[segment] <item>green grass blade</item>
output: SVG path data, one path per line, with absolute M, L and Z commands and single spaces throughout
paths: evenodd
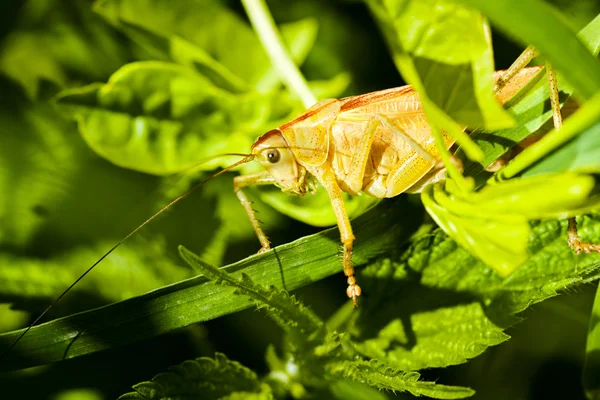
M 209 281 L 204 277 L 195 277 L 154 291 L 138 297 L 86 312 L 51 321 L 33 328 L 1 362 L 0 371 L 19 369 L 80 356 L 138 341 L 196 323 L 209 320 L 244 309 L 252 305 L 244 296 L 234 295 L 232 289 Z M 339 257 L 340 242 L 338 230 L 334 228 L 278 247 L 267 253 L 250 257 L 226 267 L 226 272 L 238 274 L 243 272 L 262 285 L 270 285 L 287 290 L 292 290 L 337 273 L 343 279 Z M 383 203 L 352 222 L 357 239 L 354 255 L 356 265 L 364 264 L 368 260 L 394 248 L 407 239 L 420 223 L 422 213 L 404 198 L 397 198 Z M 0 335 L 0 355 L 17 337 L 21 331 Z

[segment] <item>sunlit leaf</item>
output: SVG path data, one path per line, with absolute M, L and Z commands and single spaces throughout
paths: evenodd
M 600 122 L 587 130 L 565 145 L 527 170 L 523 176 L 531 176 L 556 172 L 567 171 L 594 173 L 600 173 Z
M 445 194 L 439 184 L 424 191 L 422 197 L 425 206 L 432 217 L 450 236 L 477 257 L 496 270 L 501 276 L 508 276 L 528 259 L 527 244 L 530 230 L 528 221 L 533 219 L 556 218 L 579 215 L 591 211 L 600 205 L 600 198 L 594 195 L 596 184 L 594 176 L 567 173 L 555 175 L 547 175 L 530 178 L 515 179 L 494 185 L 488 185 L 478 192 L 469 194 L 467 198 Z
M 505 31 L 525 44 L 532 45 L 537 48 L 575 89 L 580 96 L 587 99 L 600 90 L 600 64 L 590 53 L 566 23 L 549 3 L 539 0 L 530 0 L 526 2 L 518 0 L 510 0 L 499 2 L 492 2 L 485 0 L 459 0 L 464 4 L 478 9 L 495 24 Z M 536 24 L 530 24 L 530 16 L 535 16 Z M 546 40 L 552 36 L 555 40 Z M 593 49 L 597 46 L 588 46 Z
M 175 64 L 160 62 L 140 62 L 127 65 L 115 73 L 107 84 L 93 84 L 83 88 L 63 91 L 56 100 L 59 108 L 78 121 L 81 134 L 92 149 L 115 164 L 124 167 L 158 175 L 165 175 L 182 171 L 197 165 L 199 160 L 224 152 L 247 152 L 252 142 L 251 132 L 262 125 L 269 113 L 265 99 L 257 95 L 241 98 L 217 88 L 205 77 L 189 68 Z M 215 168 L 214 163 L 203 165 L 204 168 Z
M 411 83 L 416 85 L 415 78 L 420 80 L 426 93 L 421 93 L 422 97 L 427 97 L 454 119 L 472 128 L 483 126 L 489 129 L 504 128 L 512 124 L 512 119 L 502 111 L 493 96 L 491 76 L 494 71 L 493 59 L 487 29 L 487 23 L 476 11 L 459 5 L 451 1 L 414 1 L 410 0 L 396 1 L 373 0 L 368 3 L 381 23 L 397 65 L 404 77 Z M 418 78 L 404 66 L 409 60 L 399 61 L 403 54 L 410 55 Z

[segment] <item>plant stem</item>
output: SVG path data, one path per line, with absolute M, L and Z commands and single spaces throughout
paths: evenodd
M 316 103 L 316 98 L 310 90 L 305 79 L 291 58 L 283 43 L 282 39 L 264 0 L 242 0 L 242 3 L 248 15 L 249 19 L 272 63 L 275 70 L 280 78 L 290 91 L 296 93 L 303 103 L 306 108 L 310 107 Z

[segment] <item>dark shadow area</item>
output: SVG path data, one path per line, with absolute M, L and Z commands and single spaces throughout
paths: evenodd
M 183 361 L 198 356 L 214 356 L 214 353 L 208 354 L 198 353 L 198 349 L 189 330 L 180 330 L 170 334 L 138 342 L 130 346 L 111 350 L 78 359 L 71 360 L 22 372 L 0 373 L 0 384 L 3 389 L 3 398 L 40 399 L 48 399 L 66 389 L 93 388 L 103 394 L 103 398 L 114 399 L 127 392 L 132 391 L 131 386 L 140 382 L 150 380 L 154 375 L 167 370 L 167 366 L 178 364 Z
M 580 385 L 566 384 L 580 381 L 582 371 L 581 364 L 575 362 L 571 360 L 557 358 L 548 360 L 537 370 L 532 379 L 530 397 L 533 399 L 549 399 L 553 398 L 558 399 L 587 399 Z

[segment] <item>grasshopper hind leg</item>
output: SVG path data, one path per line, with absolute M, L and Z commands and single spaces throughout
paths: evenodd
M 562 125 L 562 116 L 560 106 L 558 87 L 555 72 L 547 62 L 546 66 L 547 70 L 548 83 L 550 91 L 550 98 L 553 120 L 554 129 L 560 129 Z M 568 228 L 567 232 L 568 236 L 568 243 L 571 248 L 576 254 L 580 254 L 582 252 L 588 253 L 595 252 L 600 252 L 600 244 L 595 244 L 586 242 L 582 242 L 578 234 L 576 218 L 572 217 L 568 219 Z

